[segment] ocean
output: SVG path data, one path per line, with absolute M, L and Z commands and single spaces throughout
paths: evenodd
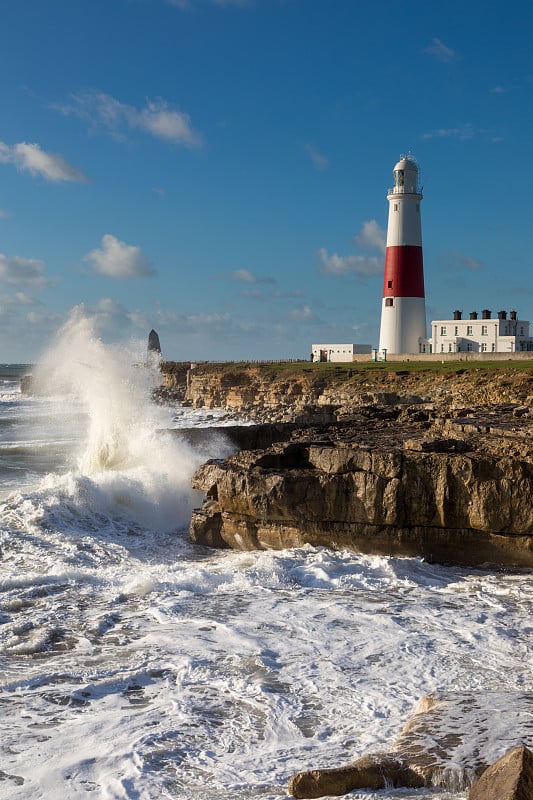
M 140 364 L 139 352 L 105 346 L 95 335 L 89 320 L 77 318 L 32 371 L 46 387 L 46 393 L 22 397 L 18 378 L 30 369 L 23 365 L 0 365 L 0 798 L 110 798 L 194 800 L 282 800 L 294 771 L 344 764 L 365 753 L 388 750 L 420 697 L 433 691 L 512 692 L 533 691 L 530 647 L 533 582 L 530 573 L 488 571 L 432 565 L 415 558 L 387 558 L 309 548 L 272 552 L 212 551 L 188 542 L 188 516 L 202 498 L 189 488 L 192 473 L 205 459 L 227 456 L 233 448 L 220 431 L 209 435 L 209 429 L 232 421 L 222 412 L 155 405 L 150 398 L 159 373 Z M 353 793 L 350 798 L 465 799 L 465 791 L 394 789 Z M 205 427 L 205 444 L 193 448 L 179 437 L 180 428 Z M 498 717 L 494 718 L 493 756 L 499 756 Z

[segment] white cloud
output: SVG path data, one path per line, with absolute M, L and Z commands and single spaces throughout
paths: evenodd
M 329 255 L 325 248 L 321 248 L 319 253 L 322 264 L 321 273 L 338 276 L 353 274 L 364 276 L 370 276 L 382 273 L 383 269 L 383 260 L 375 256 L 369 257 L 357 255 L 341 256 L 335 253 Z
M 234 280 L 249 283 L 255 283 L 257 280 L 255 276 L 247 269 L 240 269 L 232 272 L 231 276 Z
M 14 297 L 17 303 L 21 305 L 35 305 L 39 302 L 25 292 L 20 291 L 15 293 Z
M 248 269 L 238 269 L 231 271 L 232 272 L 220 274 L 213 277 L 217 280 L 230 280 L 250 284 L 275 284 L 276 280 L 271 277 L 258 277 Z
M 42 327 L 57 323 L 61 319 L 61 315 L 56 313 L 52 313 L 42 310 L 44 311 L 32 311 L 27 314 L 25 318 L 30 324 Z
M 122 314 L 126 313 L 124 307 L 116 301 L 111 298 L 106 297 L 99 300 L 96 305 L 95 310 L 101 313 L 108 314 Z
M 24 291 L 9 291 L 9 294 L 0 294 L 0 304 L 4 312 L 9 308 L 13 310 L 18 309 L 22 306 L 35 306 L 42 305 L 42 303 Z
M 450 251 L 445 257 L 448 264 L 452 269 L 472 271 L 476 271 L 482 268 L 482 262 L 477 259 L 468 256 L 458 251 Z
M 312 310 L 310 306 L 306 305 L 301 308 L 292 309 L 288 313 L 292 319 L 300 322 L 304 322 L 317 321 L 318 319 L 314 312 Z
M 305 149 L 313 165 L 317 170 L 322 171 L 329 167 L 329 161 L 328 157 L 321 153 L 315 145 L 311 143 L 307 143 L 305 146 Z
M 151 276 L 155 274 L 149 259 L 143 254 L 139 247 L 128 245 L 111 234 L 105 234 L 102 238 L 101 249 L 95 249 L 88 253 L 84 258 L 96 272 L 116 279 Z
M 443 62 L 449 63 L 457 60 L 458 56 L 456 52 L 445 44 L 438 38 L 434 37 L 430 45 L 428 45 L 423 51 Z
M 376 249 L 383 253 L 386 251 L 386 231 L 379 226 L 376 220 L 369 220 L 364 222 L 363 223 L 360 232 L 354 238 L 354 240 L 359 246 L 371 249 Z
M 303 295 L 303 291 L 297 289 L 295 290 L 287 291 L 277 290 L 273 292 L 273 297 L 283 299 L 287 298 L 292 299 L 297 298 L 301 298 Z
M 246 290 L 241 292 L 240 291 L 240 296 L 251 299 L 263 301 L 266 300 L 266 296 L 264 292 L 260 290 Z
M 37 289 L 41 289 L 48 285 L 49 281 L 44 274 L 46 268 L 44 262 L 36 259 L 17 257 L 19 256 L 8 257 L 0 253 L 0 279 L 9 285 L 18 286 L 27 286 Z
M 201 137 L 192 128 L 190 118 L 187 114 L 169 108 L 168 104 L 159 98 L 154 101 L 147 101 L 146 107 L 139 111 L 135 111 L 130 114 L 130 124 L 145 130 L 157 138 L 163 139 L 171 142 L 183 144 L 190 147 L 198 147 L 201 143 Z
M 422 138 L 426 140 L 434 138 L 452 138 L 460 140 L 469 140 L 473 138 L 475 134 L 475 131 L 473 127 L 469 122 L 460 126 L 451 128 L 442 128 L 427 132 L 423 134 Z
M 87 182 L 86 176 L 79 170 L 71 165 L 59 154 L 48 153 L 42 150 L 38 144 L 21 142 L 11 146 L 0 141 L 0 163 L 12 163 L 21 171 L 25 171 L 33 175 L 39 175 L 52 182 L 66 181 L 71 182 Z
M 147 99 L 144 107 L 138 108 L 121 102 L 115 98 L 102 92 L 93 90 L 71 95 L 71 103 L 54 105 L 55 109 L 68 116 L 75 116 L 87 121 L 95 128 L 102 128 L 117 138 L 122 138 L 124 129 L 136 129 L 141 130 L 161 140 L 194 148 L 200 147 L 202 143 L 202 136 L 193 129 L 189 115 L 170 106 L 168 102 L 159 97 L 154 100 Z

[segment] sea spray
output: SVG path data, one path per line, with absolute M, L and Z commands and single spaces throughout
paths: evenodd
M 41 392 L 53 397 L 65 420 L 75 418 L 77 425 L 82 427 L 79 451 L 70 467 L 76 476 L 76 501 L 89 506 L 93 512 L 112 516 L 118 513 L 136 524 L 156 530 L 166 531 L 185 526 L 198 496 L 190 487 L 192 472 L 207 457 L 168 432 L 169 411 L 151 402 L 151 392 L 161 379 L 157 367 L 144 363 L 142 354 L 144 347 L 139 343 L 110 346 L 97 337 L 95 319 L 86 315 L 82 307 L 77 307 L 57 334 L 55 341 L 42 358 L 36 370 L 35 382 Z M 73 485 L 63 479 L 62 493 Z M 221 455 L 219 443 L 210 455 Z M 228 446 L 222 443 L 222 449 L 228 451 Z

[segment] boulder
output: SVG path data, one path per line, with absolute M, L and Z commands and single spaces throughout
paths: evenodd
M 292 777 L 288 787 L 289 794 L 297 798 L 316 798 L 324 796 L 339 796 L 361 788 L 374 789 L 378 790 L 387 787 L 402 787 L 419 788 L 424 786 L 424 781 L 416 772 L 400 760 L 385 754 L 369 754 L 358 759 L 350 765 L 336 769 L 314 770 L 307 772 L 300 773 Z
M 472 786 L 468 795 L 469 800 L 533 800 L 533 752 L 523 744 L 514 748 L 485 770 L 481 776 Z

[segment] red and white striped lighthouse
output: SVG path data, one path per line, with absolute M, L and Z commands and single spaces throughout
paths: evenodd
M 417 163 L 411 155 L 401 157 L 394 169 L 394 187 L 388 191 L 389 210 L 379 348 L 381 353 L 394 354 L 426 352 L 426 322 L 420 206 L 423 194 L 418 184 L 419 171 Z

